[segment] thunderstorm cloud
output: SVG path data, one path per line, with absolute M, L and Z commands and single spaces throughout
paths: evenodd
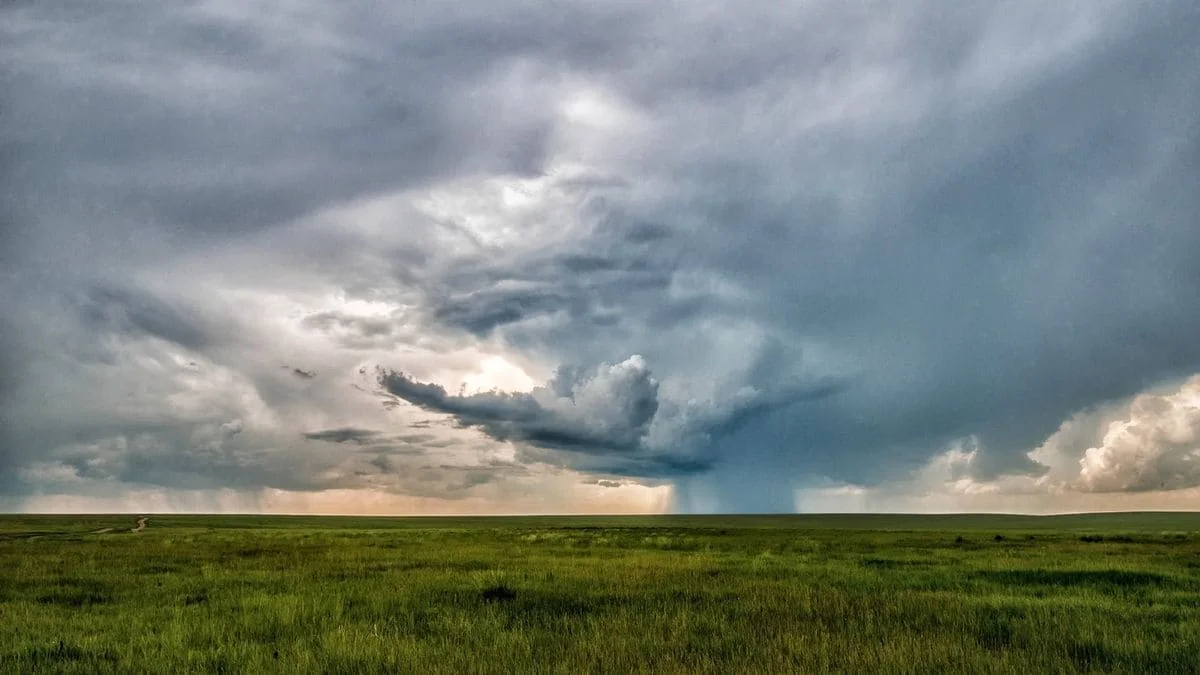
M 639 2 L 316 3 L 122 2 L 94 4 L 6 3 L 0 11 L 0 509 L 423 512 L 902 510 L 1074 510 L 1194 506 L 1200 491 L 1200 12 L 1191 0 L 1062 2 L 700 3 L 669 7 Z

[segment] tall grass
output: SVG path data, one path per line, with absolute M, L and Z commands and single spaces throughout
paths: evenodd
M 1200 672 L 1200 539 L 1193 514 L 1120 515 L 1051 522 L 1000 517 L 853 519 L 690 518 L 526 519 L 313 519 L 152 517 L 145 532 L 131 533 L 132 518 L 0 518 L 0 670 L 8 672 L 847 672 Z

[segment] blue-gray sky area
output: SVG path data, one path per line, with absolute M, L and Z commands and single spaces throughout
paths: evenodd
M 1200 498 L 1200 8 L 1193 0 L 809 2 L 285 2 L 17 2 L 0 10 L 0 509 L 26 511 L 226 511 L 404 513 L 903 511 L 1055 511 L 1196 508 Z

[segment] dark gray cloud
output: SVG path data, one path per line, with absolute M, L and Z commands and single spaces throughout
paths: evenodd
M 382 434 L 377 431 L 347 427 L 303 433 L 304 437 L 310 440 L 314 440 L 335 443 L 355 443 L 361 445 L 373 442 Z
M 550 381 L 526 394 L 497 391 L 451 395 L 441 385 L 418 382 L 402 373 L 384 370 L 379 373 L 379 383 L 385 393 L 425 410 L 450 415 L 460 426 L 478 429 L 493 439 L 522 445 L 521 456 L 529 461 L 555 465 L 564 464 L 580 470 L 643 478 L 670 478 L 708 471 L 721 463 L 722 457 L 711 452 L 714 442 L 739 431 L 767 413 L 833 397 L 845 390 L 849 381 L 829 381 L 781 389 L 771 394 L 750 390 L 720 397 L 718 402 L 660 400 L 659 385 L 640 356 L 634 356 L 616 365 L 602 364 L 595 368 L 561 367 Z
M 384 371 L 379 374 L 379 385 L 389 394 L 428 411 L 450 414 L 461 426 L 478 428 L 493 439 L 531 445 L 540 448 L 605 456 L 614 463 L 669 462 L 669 453 L 646 454 L 647 438 L 659 407 L 658 384 L 640 357 L 634 356 L 624 362 L 613 365 L 604 364 L 592 370 L 561 369 L 549 386 L 536 388 L 530 393 L 488 392 L 452 395 L 439 385 L 418 382 L 400 372 Z
M 580 330 L 602 330 L 623 320 L 625 312 L 613 311 L 618 307 L 630 309 L 655 305 L 670 286 L 674 263 L 666 231 L 643 224 L 614 221 L 611 213 L 588 214 L 584 213 L 599 232 L 579 243 L 529 259 L 521 260 L 519 266 L 471 260 L 469 265 L 454 266 L 440 281 L 440 288 L 428 298 L 434 321 L 481 336 L 488 336 L 497 328 L 537 318 L 548 318 L 568 323 Z
M 977 440 L 973 476 L 1041 474 L 1027 455 L 1074 415 L 1200 372 L 1200 15 L 1189 1 L 891 3 L 865 10 L 834 1 L 746 9 L 694 5 L 663 12 L 643 3 L 460 3 L 451 9 L 298 2 L 285 12 L 231 4 L 77 7 L 17 3 L 0 10 L 0 490 L 34 486 L 34 466 L 66 466 L 73 475 L 166 486 L 387 486 L 460 495 L 514 475 L 404 461 L 386 447 L 455 453 L 450 429 L 413 418 L 404 401 L 516 447 L 516 459 L 614 479 L 673 480 L 681 508 L 775 510 L 790 507 L 795 486 L 825 479 L 866 485 L 894 480 L 966 436 Z M 448 393 L 496 354 L 530 374 L 561 369 L 533 392 Z M 379 452 L 350 464 L 317 441 L 388 425 L 437 430 L 435 439 L 345 436 Z M 1186 444 L 1165 451 L 1162 471 L 1097 486 L 1189 485 Z M 410 374 L 384 373 L 385 412 L 352 375 L 378 363 Z M 245 419 L 246 431 L 226 438 L 216 428 Z
M 12 489 L 14 467 L 16 463 L 16 439 L 10 431 L 15 428 L 17 421 L 12 413 L 11 399 L 19 393 L 20 371 L 23 362 L 18 351 L 20 343 L 15 326 L 6 318 L 0 318 L 0 492 L 7 492 Z
M 115 333 L 150 336 L 171 342 L 192 350 L 202 350 L 209 345 L 211 338 L 207 331 L 194 320 L 187 317 L 187 311 L 177 309 L 161 299 L 150 294 L 131 289 L 100 285 L 87 289 L 79 300 L 78 312 L 83 322 L 84 329 L 93 334 Z
M 367 349 L 385 347 L 396 345 L 399 331 L 398 324 L 403 318 L 363 317 L 337 311 L 324 311 L 307 316 L 303 321 L 304 326 L 326 333 L 338 340 L 340 344 L 350 349 Z
M 386 462 L 391 466 L 395 466 L 387 456 L 392 455 L 416 456 L 457 445 L 457 440 L 438 437 L 432 434 L 390 434 L 384 431 L 351 427 L 340 427 L 303 433 L 303 437 L 308 440 L 339 444 L 350 444 L 362 447 L 361 452 L 373 453 L 376 457 L 372 462 Z
M 329 203 L 402 185 L 421 185 L 463 172 L 537 173 L 551 129 L 534 79 L 559 68 L 617 58 L 634 13 L 622 8 L 562 7 L 531 22 L 512 21 L 510 11 L 446 13 L 415 8 L 393 12 L 352 2 L 334 13 L 311 4 L 291 13 L 210 4 L 148 14 L 140 3 L 120 3 L 97 13 L 25 6 L 7 9 L 6 52 L 12 85 L 21 95 L 8 110 L 10 127 L 24 132 L 25 151 L 67 180 L 91 202 L 169 224 L 190 240 L 277 225 Z M 504 87 L 525 87 L 530 103 L 522 106 L 502 95 Z M 53 106 L 66 97 L 87 100 L 84 106 Z
M 1020 82 L 980 82 L 997 89 L 972 91 L 961 83 L 978 67 L 982 44 L 948 58 L 939 72 L 913 71 L 909 84 L 915 91 L 958 88 L 960 93 L 915 102 L 930 109 L 882 128 L 836 128 L 769 148 L 750 137 L 745 152 L 719 146 L 676 178 L 679 194 L 643 217 L 688 228 L 688 238 L 664 267 L 673 281 L 698 270 L 745 290 L 733 303 L 705 288 L 693 296 L 663 291 L 617 301 L 619 321 L 664 329 L 662 335 L 634 334 L 648 361 L 671 372 L 681 352 L 693 367 L 711 354 L 688 333 L 719 317 L 786 340 L 822 344 L 861 385 L 838 397 L 762 415 L 724 440 L 728 462 L 747 461 L 747 481 L 731 480 L 724 501 L 736 505 L 766 475 L 833 475 L 845 480 L 873 482 L 918 464 L 956 438 L 975 433 L 985 449 L 979 463 L 985 473 L 1041 470 L 1024 456 L 1074 411 L 1128 395 L 1200 367 L 1200 352 L 1188 337 L 1200 329 L 1195 294 L 1200 237 L 1195 226 L 1197 165 L 1196 76 L 1183 54 L 1196 52 L 1196 14 L 1175 4 L 1103 37 L 1043 71 L 1019 73 Z M 475 289 L 479 310 L 450 315 L 451 322 L 469 329 L 504 327 L 503 337 L 518 348 L 559 351 L 569 359 L 631 336 L 590 326 L 589 270 L 579 269 L 542 291 L 497 296 Z M 823 186 L 822 172 L 848 171 L 871 192 L 844 193 L 845 186 Z M 736 136 L 682 121 L 679 133 L 734 141 Z M 580 250 L 605 249 L 616 237 L 601 230 L 577 246 Z M 761 386 L 792 365 L 777 359 L 754 383 Z M 561 323 L 521 323 L 553 310 L 563 312 Z M 775 491 L 780 504 L 791 507 L 790 487 Z M 677 210 L 682 200 L 692 205 L 683 224 Z M 823 164 L 810 170 L 799 163 L 808 157 Z

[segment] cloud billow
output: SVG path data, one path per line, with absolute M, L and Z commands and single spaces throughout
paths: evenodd
M 647 453 L 646 440 L 659 408 L 659 384 L 652 376 L 643 358 L 635 355 L 618 364 L 603 364 L 592 370 L 561 368 L 552 381 L 527 393 L 486 392 L 451 395 L 441 385 L 418 382 L 400 372 L 386 371 L 379 374 L 379 384 L 385 392 L 428 411 L 449 414 L 460 426 L 477 428 L 495 440 L 527 444 L 541 448 L 608 456 L 618 465 L 625 459 L 633 461 L 642 460 Z
M 1103 431 L 1103 437 L 1098 444 L 1085 450 L 1079 461 L 1079 474 L 1076 481 L 1080 488 L 1095 492 L 1174 490 L 1200 486 L 1200 375 L 1184 383 L 1177 391 L 1165 394 L 1144 394 L 1135 398 L 1129 405 L 1126 413 L 1111 421 Z
M 490 438 L 522 446 L 521 455 L 533 461 L 634 478 L 662 479 L 712 471 L 722 460 L 720 442 L 764 415 L 836 397 L 852 385 L 850 381 L 829 378 L 778 388 L 770 393 L 751 388 L 720 394 L 707 400 L 664 398 L 643 357 L 635 355 L 617 364 L 601 364 L 593 368 L 561 366 L 551 380 L 527 393 L 496 391 L 450 394 L 439 384 L 423 383 L 396 371 L 381 369 L 377 379 L 383 393 L 427 411 L 449 415 L 459 426 L 478 429 Z

